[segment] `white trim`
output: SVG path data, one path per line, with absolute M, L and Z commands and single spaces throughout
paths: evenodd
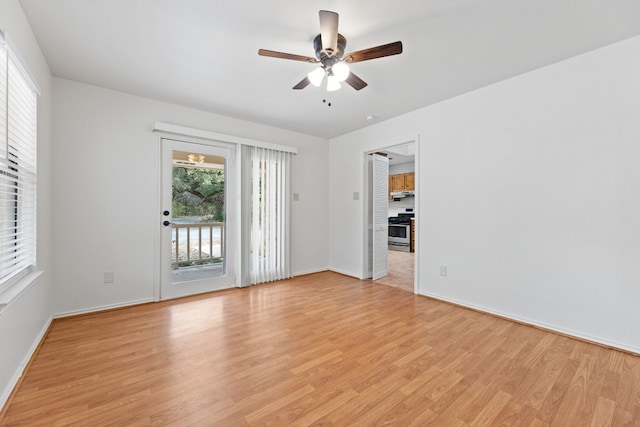
M 162 135 L 159 135 L 158 144 L 154 145 L 155 166 L 154 171 L 154 176 L 157 177 L 155 195 L 156 199 L 155 202 L 157 215 L 152 218 L 153 223 L 155 224 L 154 235 L 154 280 L 153 299 L 156 303 L 160 301 L 161 272 L 161 240 L 162 220 L 158 220 L 158 218 L 162 218 L 162 177 L 161 173 L 162 167 Z
M 26 367 L 40 344 L 44 339 L 47 332 L 54 318 L 50 317 L 32 344 L 31 347 L 24 357 L 22 361 L 17 368 L 10 380 L 6 385 L 0 396 L 0 408 L 4 407 L 13 390 L 24 373 Z
M 13 283 L 7 286 L 0 293 L 0 313 L 13 301 L 19 297 L 31 287 L 43 273 L 43 271 L 31 271 Z
M 344 270 L 333 268 L 331 268 L 327 271 L 335 272 L 336 273 L 355 278 L 361 280 L 367 280 L 367 278 L 358 275 L 351 272 L 348 272 Z M 320 270 L 322 271 L 326 271 L 328 270 Z
M 144 298 L 146 299 L 135 300 L 127 302 L 97 306 L 85 309 L 80 310 L 76 310 L 54 314 L 53 318 L 57 319 L 67 317 L 84 314 L 94 313 L 107 310 L 119 308 L 123 308 L 140 304 L 155 302 L 153 298 Z
M 238 257 L 240 267 L 238 271 L 237 282 L 240 286 L 244 287 L 251 286 L 250 272 L 251 258 L 251 241 L 250 237 L 251 223 L 251 194 L 252 190 L 251 185 L 251 150 L 247 147 L 240 147 L 239 160 L 240 166 L 238 169 L 240 176 L 237 181 L 240 182 L 240 198 L 238 199 L 240 224 L 240 241 Z
M 293 277 L 301 276 L 318 273 L 331 271 L 328 267 L 327 268 L 323 268 L 307 270 L 303 271 L 295 272 L 293 273 Z
M 161 122 L 154 121 L 152 124 L 152 131 L 169 133 L 184 136 L 195 137 L 210 140 L 237 144 L 254 146 L 287 152 L 297 154 L 298 150 L 296 147 L 270 143 L 236 136 L 221 134 L 209 131 Z
M 22 76 L 30 86 L 32 90 L 38 94 L 36 95 L 41 95 L 41 91 L 40 88 L 32 74 L 25 64 L 26 63 L 18 52 L 18 50 L 14 47 L 15 45 L 4 29 L 0 29 L 0 46 L 3 42 L 8 48 L 9 54 L 12 58 L 16 67 L 20 72 Z
M 414 219 L 414 231 L 416 238 L 416 242 L 419 242 L 419 230 L 421 222 L 420 216 L 423 211 L 420 204 L 420 137 L 419 133 L 414 141 L 414 176 L 415 174 L 414 183 L 415 186 L 414 191 L 414 210 L 415 214 Z M 414 251 L 414 286 L 413 293 L 417 296 L 419 289 L 419 282 L 420 284 L 419 275 L 419 253 L 421 246 L 417 243 L 415 244 Z

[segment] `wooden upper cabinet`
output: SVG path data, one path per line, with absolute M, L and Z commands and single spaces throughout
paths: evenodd
M 410 191 L 416 190 L 415 189 L 415 173 L 411 172 L 412 173 L 408 173 L 404 174 L 405 180 L 405 190 Z
M 404 191 L 411 191 L 415 190 L 415 172 L 399 174 L 389 176 L 389 192 Z
M 405 174 L 401 174 L 397 175 L 392 175 L 391 178 L 392 182 L 391 187 L 391 191 L 404 191 L 406 187 L 405 180 Z

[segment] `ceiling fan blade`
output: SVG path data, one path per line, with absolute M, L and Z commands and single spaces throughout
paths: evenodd
M 259 49 L 257 53 L 261 56 L 271 57 L 276 58 L 293 60 L 312 63 L 320 62 L 316 58 L 300 55 L 292 54 L 263 49 Z
M 401 41 L 391 43 L 346 54 L 343 57 L 345 61 L 352 63 L 364 61 L 389 56 L 396 55 L 402 53 L 403 49 Z
M 303 89 L 309 85 L 310 84 L 310 80 L 305 76 L 306 77 L 293 87 L 294 90 L 298 90 Z
M 322 43 L 322 50 L 329 56 L 335 55 L 337 51 L 338 33 L 338 22 L 339 18 L 337 13 L 331 11 L 321 10 L 319 11 L 320 23 L 320 31 Z
M 351 86 L 356 90 L 360 90 L 369 85 L 351 71 L 345 82 Z

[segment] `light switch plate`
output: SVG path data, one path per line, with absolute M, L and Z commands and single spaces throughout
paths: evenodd
M 447 277 L 447 266 L 440 266 L 440 276 L 443 277 Z

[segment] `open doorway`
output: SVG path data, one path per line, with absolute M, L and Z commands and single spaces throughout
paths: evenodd
M 415 238 L 417 224 L 416 171 L 416 144 L 415 140 L 365 153 L 366 170 L 364 198 L 365 208 L 365 261 L 363 278 L 375 277 L 375 284 L 390 286 L 416 293 L 417 267 L 415 261 L 417 247 Z M 381 210 L 380 199 L 385 201 L 382 209 L 386 214 L 386 228 L 385 237 L 386 257 L 374 257 L 374 247 L 380 247 L 380 233 L 376 232 L 381 226 L 373 221 L 374 213 Z M 385 156 L 388 165 L 386 185 L 381 186 L 379 180 L 376 182 L 370 165 L 372 155 Z M 372 274 L 374 264 L 383 258 L 386 263 L 384 276 L 378 277 Z

